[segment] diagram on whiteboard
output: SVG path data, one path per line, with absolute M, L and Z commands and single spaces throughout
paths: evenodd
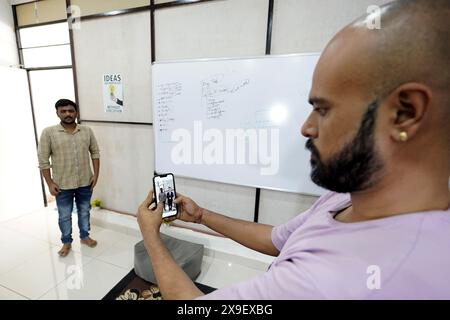
M 310 152 L 305 149 L 306 138 L 301 135 L 301 127 L 311 111 L 308 100 L 314 69 L 320 54 L 299 55 L 275 56 L 235 59 L 191 60 L 155 63 L 152 68 L 153 88 L 153 101 L 155 144 L 155 170 L 162 173 L 169 172 L 179 176 L 240 185 L 315 195 L 320 195 L 325 192 L 310 180 Z

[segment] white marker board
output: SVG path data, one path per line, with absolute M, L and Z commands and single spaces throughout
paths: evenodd
M 253 58 L 173 61 L 154 63 L 152 67 L 155 146 L 155 171 L 162 173 L 170 172 L 180 176 L 252 187 L 315 195 L 323 194 L 324 190 L 316 186 L 310 179 L 310 152 L 305 149 L 306 139 L 301 135 L 300 128 L 312 109 L 307 103 L 314 68 L 319 58 L 319 54 L 302 54 L 300 55 L 268 56 Z M 236 137 L 240 132 L 242 138 L 240 142 Z

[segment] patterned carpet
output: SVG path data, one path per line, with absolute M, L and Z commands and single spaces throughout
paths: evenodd
M 133 269 L 117 284 L 110 291 L 102 300 L 162 300 L 161 294 L 157 285 L 146 281 L 136 275 Z M 216 289 L 205 285 L 195 283 L 200 290 L 206 294 L 211 292 Z

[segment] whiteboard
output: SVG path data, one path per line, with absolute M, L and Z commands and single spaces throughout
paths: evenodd
M 155 168 L 157 172 L 169 172 L 186 177 L 261 188 L 314 195 L 320 195 L 325 192 L 310 180 L 310 152 L 305 149 L 306 138 L 301 135 L 300 128 L 312 109 L 307 103 L 314 68 L 319 58 L 319 54 L 303 54 L 299 55 L 269 56 L 252 58 L 199 60 L 190 60 L 154 63 L 152 68 L 154 136 L 155 140 Z

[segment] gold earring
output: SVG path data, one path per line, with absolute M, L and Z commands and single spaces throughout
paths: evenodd
M 408 140 L 408 136 L 407 132 L 403 131 L 401 133 L 400 131 L 399 137 L 400 141 L 405 142 Z

